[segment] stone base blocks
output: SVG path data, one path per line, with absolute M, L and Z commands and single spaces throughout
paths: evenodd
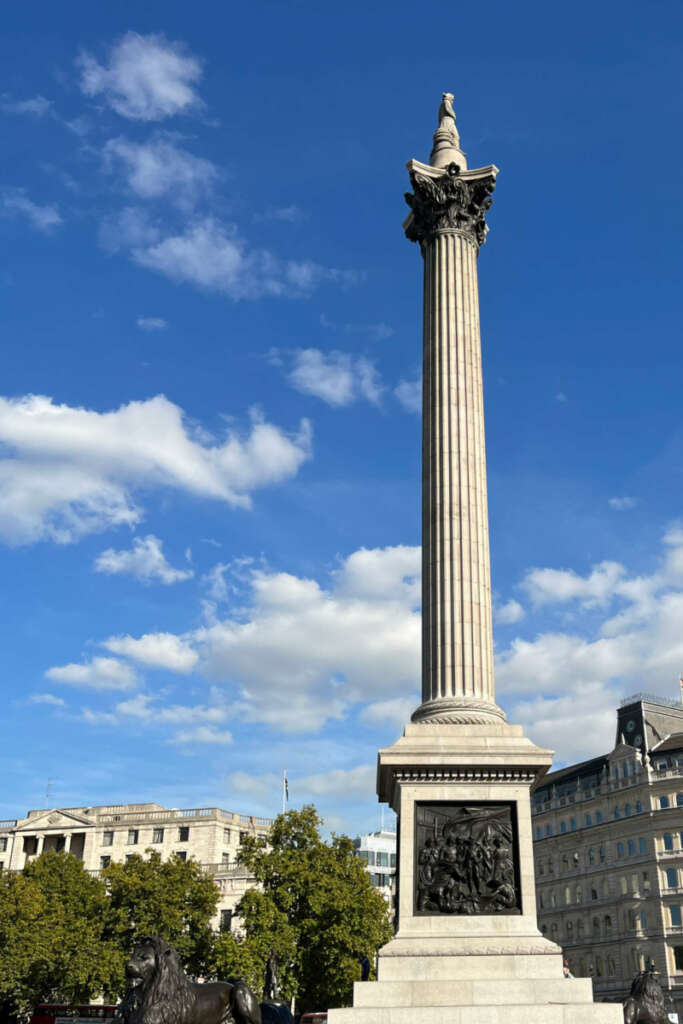
M 388 802 L 399 816 L 398 859 L 397 930 L 393 939 L 378 952 L 378 981 L 355 984 L 353 1008 L 329 1010 L 328 1024 L 623 1024 L 622 1008 L 617 1004 L 593 1004 L 591 979 L 565 979 L 560 948 L 543 937 L 537 928 L 530 809 L 530 787 L 550 766 L 552 753 L 534 745 L 519 726 L 504 724 L 441 724 L 432 722 L 408 724 L 401 739 L 378 754 L 378 794 L 381 801 Z M 509 807 L 513 826 L 508 856 L 514 861 L 515 901 L 495 912 L 443 912 L 429 895 L 426 901 L 420 891 L 425 849 L 420 838 L 420 809 L 472 808 L 475 816 L 489 805 Z

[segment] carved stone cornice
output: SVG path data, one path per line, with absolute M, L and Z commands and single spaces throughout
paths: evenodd
M 476 765 L 462 766 L 438 766 L 417 765 L 392 768 L 393 779 L 400 782 L 420 783 L 447 782 L 484 782 L 530 783 L 534 781 L 537 775 L 537 769 L 533 767 L 517 766 L 480 766 Z
M 463 171 L 453 162 L 443 171 L 411 160 L 408 166 L 414 192 L 405 194 L 406 201 L 412 211 L 403 226 L 408 240 L 419 242 L 422 248 L 440 233 L 456 232 L 465 235 L 477 248 L 484 243 L 488 229 L 485 220 L 485 214 L 491 206 L 497 171 L 494 166 L 472 171 Z

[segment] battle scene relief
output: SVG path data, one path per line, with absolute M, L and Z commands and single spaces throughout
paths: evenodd
M 510 914 L 521 913 L 517 847 L 516 823 L 513 804 L 504 803 L 419 803 L 415 804 L 415 913 L 420 914 Z

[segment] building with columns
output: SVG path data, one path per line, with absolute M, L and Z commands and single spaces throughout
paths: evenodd
M 237 851 L 244 835 L 267 836 L 272 824 L 271 819 L 236 813 L 218 808 L 168 809 L 156 803 L 132 804 L 30 810 L 24 819 L 0 821 L 0 869 L 19 870 L 46 850 L 69 852 L 78 858 L 87 870 L 97 874 L 112 861 L 123 862 L 136 854 L 145 856 L 156 849 L 164 860 L 174 856 L 184 860 L 195 859 L 213 876 L 220 893 L 220 900 L 214 922 L 215 927 L 231 928 L 236 904 L 254 880 L 245 868 L 237 864 Z
M 561 945 L 575 976 L 592 977 L 596 999 L 621 1001 L 627 996 L 634 974 L 654 962 L 663 988 L 668 991 L 683 1021 L 683 706 L 677 702 L 642 693 L 625 699 L 618 708 L 614 748 L 610 752 L 548 774 L 533 793 L 532 814 L 538 919 L 544 935 Z

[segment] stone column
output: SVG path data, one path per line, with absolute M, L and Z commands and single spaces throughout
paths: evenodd
M 494 689 L 487 495 L 477 269 L 477 255 L 487 230 L 483 216 L 490 205 L 497 171 L 494 166 L 467 171 L 463 153 L 454 147 L 444 156 L 443 145 L 437 156 L 452 161 L 441 169 L 411 161 L 408 165 L 414 192 L 405 196 L 412 210 L 404 226 L 408 239 L 419 242 L 424 260 L 422 548 L 422 703 L 412 716 L 413 721 L 447 724 L 471 724 L 504 721 L 504 713 L 495 703 Z

